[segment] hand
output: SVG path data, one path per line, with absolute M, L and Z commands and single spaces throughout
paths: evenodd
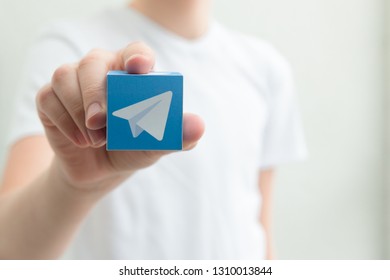
M 133 43 L 118 52 L 110 52 L 102 50 L 93 50 L 77 63 L 63 66 L 57 69 L 53 75 L 51 83 L 40 90 L 36 99 L 39 116 L 44 126 L 46 135 L 55 154 L 55 158 L 53 162 L 56 172 L 66 181 L 67 185 L 83 190 L 111 189 L 136 171 L 151 165 L 168 152 L 164 151 L 106 151 L 106 75 L 109 70 L 124 70 L 129 73 L 140 74 L 148 73 L 153 67 L 155 62 L 153 51 L 142 43 Z M 191 114 L 185 114 L 183 120 L 183 145 L 185 150 L 193 148 L 202 135 L 204 130 L 203 121 L 198 117 Z

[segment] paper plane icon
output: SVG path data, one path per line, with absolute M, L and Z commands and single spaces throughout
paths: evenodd
M 144 131 L 145 131 L 159 141 L 163 140 L 166 125 L 171 103 L 172 99 L 172 91 L 168 91 L 163 93 L 129 106 L 119 110 L 113 112 L 113 116 L 127 120 L 128 120 L 130 127 L 131 132 L 133 137 L 136 138 Z

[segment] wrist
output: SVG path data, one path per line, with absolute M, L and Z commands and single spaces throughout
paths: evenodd
M 55 156 L 48 170 L 49 181 L 55 182 L 54 185 L 61 191 L 67 193 L 67 195 L 73 196 L 78 199 L 97 200 L 101 198 L 133 174 L 129 172 L 125 173 L 121 173 L 113 174 L 110 176 L 97 176 L 88 180 L 77 178 L 68 174 L 60 160 Z

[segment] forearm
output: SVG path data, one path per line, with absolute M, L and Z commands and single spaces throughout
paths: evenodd
M 267 170 L 261 171 L 259 179 L 259 188 L 262 200 L 261 210 L 260 217 L 260 222 L 263 228 L 266 240 L 266 259 L 273 259 L 274 257 L 273 239 L 272 228 L 272 190 L 274 171 L 271 169 Z
M 264 201 L 263 199 L 263 203 L 261 209 L 260 224 L 261 222 L 264 231 L 266 243 L 266 259 L 271 260 L 269 259 L 274 259 L 273 238 L 272 230 L 271 215 L 271 203 L 268 202 L 270 201 Z
M 95 192 L 88 192 L 69 187 L 63 179 L 57 174 L 55 165 L 52 165 L 50 168 L 28 186 L 18 188 L 0 196 L 0 259 L 51 259 L 60 257 L 63 252 L 82 221 L 89 211 L 95 204 L 103 194 Z

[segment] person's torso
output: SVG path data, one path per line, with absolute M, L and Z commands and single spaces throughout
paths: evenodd
M 151 167 L 139 171 L 100 202 L 85 221 L 65 257 L 80 259 L 217 259 L 262 258 L 264 253 L 263 233 L 259 223 L 259 215 L 261 199 L 258 190 L 258 180 L 263 130 L 267 114 L 264 96 L 266 77 L 262 76 L 261 67 L 254 68 L 252 61 L 245 61 L 249 56 L 226 30 L 216 24 L 205 37 L 193 43 L 170 34 L 139 15 L 129 11 L 107 13 L 106 18 L 86 23 L 77 30 L 84 36 L 78 48 L 84 53 L 95 47 L 116 50 L 135 40 L 142 40 L 156 52 L 156 71 L 180 71 L 184 77 L 184 111 L 197 114 L 205 120 L 206 132 L 195 149 L 189 152 L 179 152 L 165 157 Z

